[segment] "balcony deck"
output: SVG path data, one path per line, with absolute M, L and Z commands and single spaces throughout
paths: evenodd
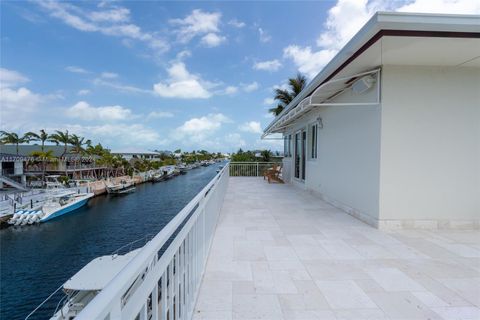
M 194 319 L 224 320 L 235 319 L 462 319 L 480 319 L 480 233 L 473 231 L 428 231 L 418 230 L 387 232 L 377 230 L 333 207 L 310 194 L 288 185 L 268 184 L 260 178 L 231 177 L 213 242 L 194 314 Z

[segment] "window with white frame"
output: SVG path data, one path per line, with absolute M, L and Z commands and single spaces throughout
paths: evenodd
M 288 156 L 291 157 L 292 155 L 292 135 L 290 135 L 292 134 L 288 135 Z
M 317 159 L 317 154 L 318 134 L 318 124 L 312 124 L 310 130 L 310 158 L 313 159 Z
M 284 157 L 290 157 L 292 156 L 291 151 L 291 141 L 292 137 L 291 135 L 287 135 L 285 136 L 284 137 Z

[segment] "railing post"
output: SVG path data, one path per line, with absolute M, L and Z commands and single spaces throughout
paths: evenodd
M 259 164 L 257 161 L 256 166 L 256 175 L 258 178 L 259 174 Z

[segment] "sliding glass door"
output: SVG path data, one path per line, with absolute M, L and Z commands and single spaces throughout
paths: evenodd
M 302 149 L 301 159 L 302 163 L 301 168 L 301 180 L 305 180 L 306 156 L 306 141 L 307 133 L 306 131 L 302 131 L 302 144 L 301 151 Z
M 305 180 L 306 150 L 306 136 L 307 134 L 305 130 L 301 130 L 296 133 L 295 136 L 294 146 L 295 150 L 294 151 L 295 161 L 294 176 L 296 179 Z

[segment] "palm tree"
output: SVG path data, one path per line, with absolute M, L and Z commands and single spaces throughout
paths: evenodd
M 42 183 L 44 183 L 45 177 L 46 166 L 46 162 L 51 162 L 56 161 L 56 157 L 53 154 L 53 150 L 52 150 L 45 151 L 35 151 L 30 154 L 34 157 L 40 158 L 42 162 Z
M 63 157 L 67 152 L 67 147 L 69 143 L 70 145 L 70 137 L 67 129 L 65 132 L 64 132 L 57 130 L 56 129 L 55 133 L 50 136 L 51 140 L 57 144 L 57 145 L 61 143 L 64 145 L 64 151 L 60 157 Z M 68 177 L 68 169 L 67 162 L 66 159 L 64 163 L 65 167 L 65 176 Z
M 272 154 L 273 153 L 269 150 L 265 150 L 261 151 L 261 153 L 262 161 L 266 162 L 270 162 Z
M 279 101 L 279 104 L 275 107 L 268 110 L 276 116 L 278 116 L 289 103 L 305 88 L 307 81 L 306 77 L 300 73 L 298 73 L 295 78 L 289 78 L 288 83 L 289 89 L 283 89 L 279 88 L 275 89 L 275 94 L 274 99 Z
M 82 154 L 86 152 L 85 148 L 83 147 L 84 145 L 91 146 L 91 141 L 87 139 L 84 143 L 85 138 L 84 137 L 80 137 L 75 134 L 74 134 L 70 136 L 70 138 L 69 143 L 73 146 L 71 150 L 72 153 L 76 153 L 77 155 Z M 75 172 L 76 174 L 77 162 L 80 162 L 80 167 L 81 165 L 81 161 L 80 157 L 78 157 L 74 159 L 74 164 Z
M 87 144 L 86 152 L 88 155 L 92 155 L 101 156 L 104 154 L 109 152 L 109 150 L 104 148 L 100 143 L 99 143 L 94 146 L 90 144 Z M 87 140 L 88 143 L 91 140 Z
M 71 151 L 73 152 L 71 153 L 76 153 L 78 154 L 83 153 L 86 151 L 85 148 L 83 148 L 84 145 L 91 146 L 91 140 L 86 140 L 84 143 L 85 138 L 84 137 L 80 137 L 75 134 L 74 134 L 70 136 L 69 142 L 73 147 Z
M 56 129 L 55 133 L 50 136 L 50 139 L 57 144 L 57 145 L 61 143 L 64 144 L 64 151 L 61 156 L 64 156 L 67 152 L 67 147 L 69 143 L 70 145 L 70 137 L 67 129 L 65 132 L 64 132 L 57 130 Z
M 15 144 L 16 146 L 16 155 L 19 155 L 19 144 L 26 143 L 30 141 L 30 135 L 26 134 L 20 137 L 17 133 L 12 132 L 0 131 L 0 143 L 3 144 Z
M 50 136 L 44 129 L 41 129 L 39 134 L 32 132 L 27 132 L 25 135 L 29 137 L 29 141 L 41 141 L 41 152 L 44 152 L 44 148 L 46 140 L 47 141 L 53 141 Z

